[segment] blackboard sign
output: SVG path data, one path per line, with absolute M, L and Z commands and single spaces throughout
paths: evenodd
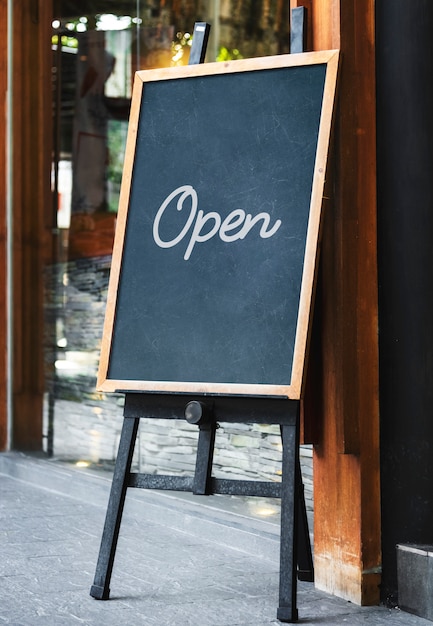
M 97 388 L 103 391 L 131 391 L 280 396 L 300 399 L 319 240 L 321 206 L 339 53 L 331 51 L 217 63 L 138 72 L 135 79 Z

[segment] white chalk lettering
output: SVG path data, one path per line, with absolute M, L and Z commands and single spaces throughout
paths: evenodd
M 231 231 L 240 226 L 244 222 L 245 218 L 245 211 L 241 209 L 237 209 L 233 211 L 226 217 L 221 226 L 219 235 L 222 240 L 226 242 L 230 242 L 235 241 L 239 238 L 239 231 L 231 235 L 228 235 L 227 232 Z
M 157 245 L 163 248 L 168 248 L 174 246 L 181 241 L 189 229 L 195 216 L 198 204 L 198 199 L 197 194 L 193 187 L 189 185 L 184 185 L 174 190 L 165 200 L 159 209 L 154 219 L 153 232 L 154 239 Z M 174 198 L 180 195 L 180 196 L 177 202 L 177 210 L 181 211 L 185 201 L 189 196 L 191 199 L 191 205 L 190 214 L 186 222 L 184 227 L 176 238 L 168 242 L 162 241 L 159 235 L 159 224 L 162 216 L 165 210 Z
M 191 229 L 191 232 L 184 256 L 184 260 L 189 260 L 196 244 L 206 242 L 218 233 L 221 240 L 228 243 L 244 239 L 257 223 L 261 222 L 259 233 L 260 238 L 270 238 L 277 232 L 281 225 L 281 220 L 277 219 L 270 229 L 271 218 L 267 212 L 260 212 L 255 217 L 241 209 L 235 209 L 222 220 L 220 214 L 214 211 L 206 213 L 198 207 L 198 194 L 191 185 L 183 185 L 174 190 L 162 203 L 155 216 L 153 227 L 153 237 L 156 244 L 162 248 L 170 248 L 180 243 Z M 166 210 L 175 204 L 178 211 L 189 208 L 189 214 L 182 229 L 177 236 L 168 241 L 162 240 L 159 232 L 161 220 Z

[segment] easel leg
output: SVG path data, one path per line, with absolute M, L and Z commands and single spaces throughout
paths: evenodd
M 210 495 L 210 484 L 213 458 L 216 432 L 216 425 L 212 423 L 204 426 L 200 426 L 196 463 L 193 487 L 193 493 L 196 495 Z
M 282 425 L 282 441 L 283 445 L 282 464 L 281 524 L 280 553 L 280 573 L 279 606 L 276 617 L 283 622 L 296 622 L 298 618 L 298 613 L 296 605 L 297 581 L 297 533 L 298 511 L 298 475 L 297 468 L 299 461 L 299 417 L 297 417 L 295 425 Z
M 298 564 L 298 579 L 303 581 L 314 582 L 314 569 L 311 544 L 309 531 L 307 514 L 305 501 L 304 488 L 302 478 L 301 467 L 298 456 L 297 470 L 298 476 Z
M 297 466 L 298 503 L 297 550 L 297 559 L 298 569 L 297 576 L 299 580 L 310 582 L 314 582 L 314 568 L 311 544 L 306 507 L 303 482 L 300 462 L 298 453 Z M 280 426 L 281 436 L 283 441 L 282 425 Z
M 89 594 L 96 599 L 107 600 L 110 592 L 109 587 L 125 500 L 128 480 L 139 422 L 139 418 L 124 418 L 122 430 L 107 510 L 94 581 Z

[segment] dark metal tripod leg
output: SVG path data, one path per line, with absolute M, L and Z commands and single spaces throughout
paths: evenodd
M 94 581 L 89 594 L 96 599 L 107 600 L 110 592 L 109 587 L 115 555 L 128 482 L 134 447 L 140 418 L 124 418 L 122 430 L 111 489 L 107 510 Z
M 193 493 L 196 495 L 209 495 L 211 492 L 211 474 L 214 450 L 216 429 L 216 425 L 214 423 L 203 426 L 200 426 L 196 463 L 193 487 Z
M 300 462 L 297 463 L 298 482 L 298 563 L 298 579 L 303 581 L 314 582 L 314 569 L 311 544 L 308 524 L 303 483 Z
M 298 454 L 297 468 L 298 490 L 298 505 L 297 548 L 298 572 L 297 576 L 299 580 L 310 582 L 314 582 L 314 568 L 311 543 L 308 522 L 305 500 L 304 489 L 300 462 Z M 282 426 L 280 426 L 282 439 L 283 439 Z
M 297 582 L 297 532 L 298 510 L 298 477 L 297 466 L 299 458 L 299 428 L 297 419 L 296 424 L 282 425 L 282 441 L 283 445 L 282 464 L 281 522 L 280 555 L 280 573 L 279 606 L 276 617 L 283 622 L 297 622 L 298 614 L 296 604 Z

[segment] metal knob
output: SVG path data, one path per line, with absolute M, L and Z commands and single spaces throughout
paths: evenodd
M 185 408 L 185 418 L 187 422 L 191 424 L 198 425 L 208 420 L 209 416 L 209 412 L 206 406 L 202 403 L 194 400 L 188 403 Z

